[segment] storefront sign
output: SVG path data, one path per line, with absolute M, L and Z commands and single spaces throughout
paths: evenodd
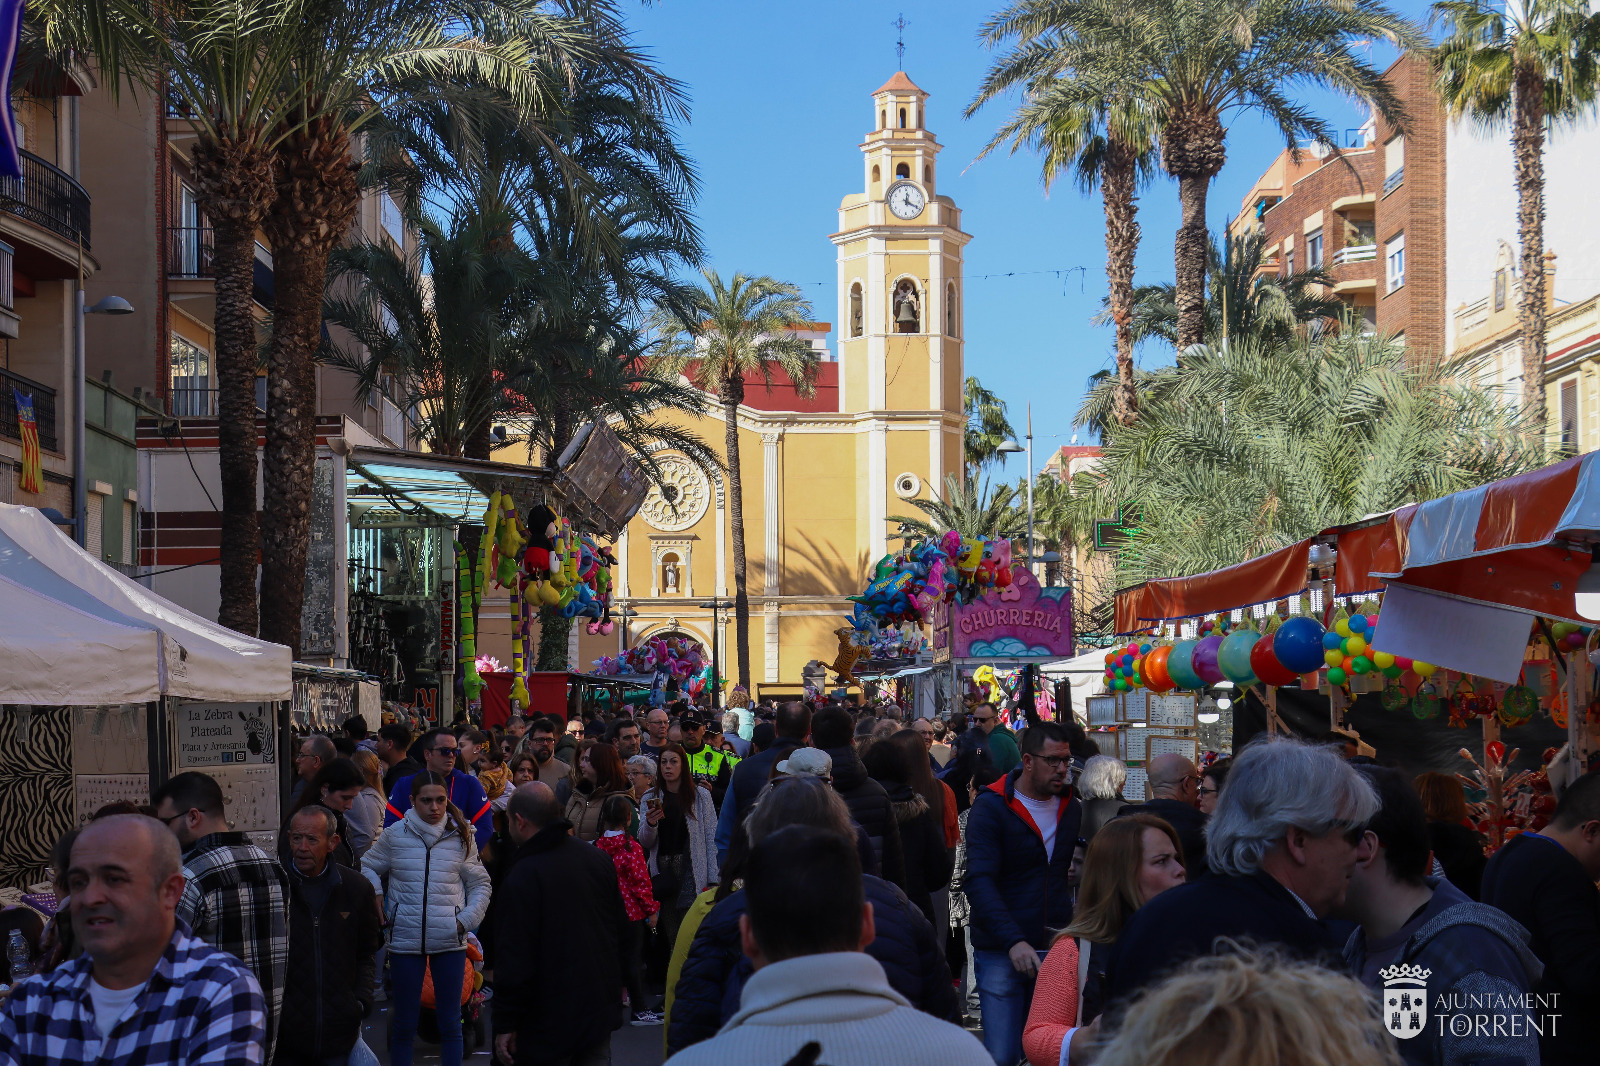
M 178 766 L 185 767 L 273 763 L 275 754 L 274 725 L 269 703 L 197 703 L 183 702 L 176 707 L 174 737 Z
M 1029 572 L 1018 567 L 1013 573 L 1012 583 L 1008 588 L 992 590 L 969 604 L 956 604 L 953 612 L 952 635 L 954 653 L 957 658 L 1026 658 L 1049 659 L 1069 657 L 1073 654 L 1072 601 L 1070 588 L 1066 586 L 1041 587 Z

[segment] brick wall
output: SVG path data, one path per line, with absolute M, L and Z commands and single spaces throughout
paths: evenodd
M 1385 75 L 1406 107 L 1408 125 L 1405 137 L 1404 180 L 1386 196 L 1382 192 L 1385 144 L 1398 132 L 1379 115 L 1376 120 L 1378 154 L 1376 164 L 1379 198 L 1376 209 L 1378 252 L 1378 327 L 1388 333 L 1405 333 L 1407 344 L 1423 358 L 1438 361 L 1444 354 L 1445 298 L 1445 117 L 1433 91 L 1426 62 L 1404 57 L 1393 64 Z M 1386 293 L 1384 260 L 1387 242 L 1403 232 L 1405 236 L 1405 284 L 1392 293 Z

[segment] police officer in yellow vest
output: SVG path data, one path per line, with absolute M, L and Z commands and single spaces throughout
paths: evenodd
M 691 708 L 681 718 L 682 746 L 688 758 L 688 769 L 697 783 L 710 789 L 714 802 L 719 809 L 731 778 L 733 769 L 738 760 L 728 753 L 711 746 L 706 741 L 709 716 L 703 709 Z

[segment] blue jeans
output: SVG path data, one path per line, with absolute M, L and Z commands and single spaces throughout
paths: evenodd
M 463 1057 L 461 995 L 465 964 L 465 950 L 427 956 L 390 953 L 389 960 L 393 998 L 389 1044 L 391 1066 L 412 1066 L 424 974 L 431 960 L 439 1034 L 441 1038 L 440 1056 L 441 1066 L 461 1066 Z
M 998 1066 L 1015 1066 L 1022 1058 L 1022 1035 L 1031 1002 L 1034 982 L 1015 971 L 1007 952 L 975 949 L 973 954 L 977 988 L 981 1009 L 984 1047 Z M 1039 952 L 1042 961 L 1045 953 Z

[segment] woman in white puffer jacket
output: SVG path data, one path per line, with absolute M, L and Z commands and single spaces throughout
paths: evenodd
M 385 829 L 362 859 L 362 872 L 380 893 L 387 930 L 391 981 L 394 997 L 390 1050 L 392 1066 L 411 1066 L 425 971 L 432 973 L 441 1042 L 441 1066 L 462 1066 L 461 1011 L 444 1005 L 459 1004 L 466 964 L 465 936 L 482 921 L 490 900 L 490 879 L 477 854 L 473 833 L 463 814 L 448 801 L 446 778 L 426 770 L 411 779 L 413 805 L 402 820 Z

